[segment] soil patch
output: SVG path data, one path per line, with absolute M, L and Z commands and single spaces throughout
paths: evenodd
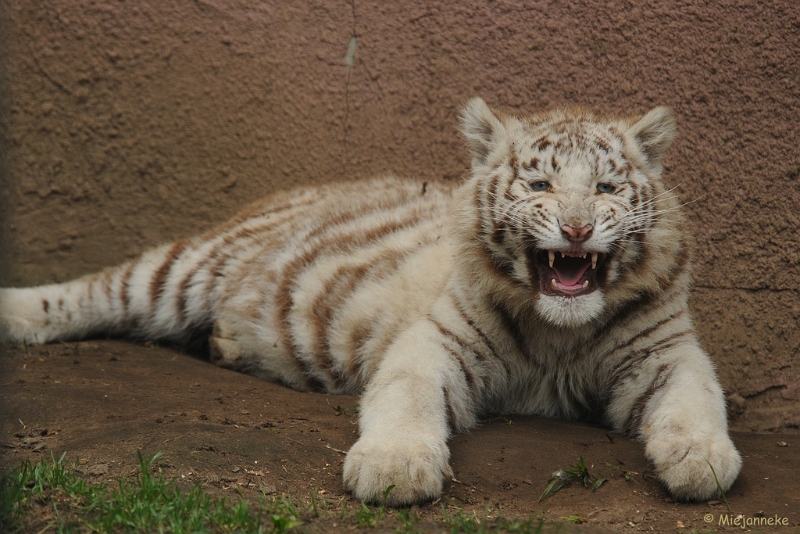
M 263 494 L 287 494 L 302 503 L 315 494 L 356 504 L 343 490 L 341 481 L 344 452 L 356 441 L 358 397 L 300 393 L 272 383 L 219 368 L 173 349 L 114 341 L 93 341 L 22 348 L 8 347 L 0 360 L 0 467 L 5 471 L 25 460 L 65 455 L 98 481 L 133 476 L 138 468 L 137 449 L 146 456 L 161 452 L 158 469 L 188 485 L 198 483 L 212 493 L 256 500 Z M 723 502 L 674 503 L 656 481 L 643 456 L 642 446 L 607 430 L 582 424 L 534 417 L 504 416 L 485 422 L 479 429 L 451 439 L 453 477 L 440 501 L 413 508 L 426 520 L 441 515 L 441 503 L 480 513 L 490 506 L 507 517 L 545 516 L 550 519 L 580 516 L 587 526 L 618 531 L 657 531 L 693 530 L 738 531 L 742 528 L 724 524 L 742 514 L 748 519 L 787 518 L 788 525 L 752 529 L 789 532 L 800 526 L 800 444 L 799 434 L 732 434 L 746 462 L 742 475 L 727 496 L 731 512 Z M 537 504 L 553 472 L 574 465 L 582 456 L 591 474 L 609 479 L 595 492 L 575 483 Z

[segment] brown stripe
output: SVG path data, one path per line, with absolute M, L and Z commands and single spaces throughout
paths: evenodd
M 513 202 L 517 200 L 516 196 L 512 192 L 512 188 L 515 183 L 515 180 L 509 180 L 506 184 L 503 195 L 504 199 L 508 201 Z M 504 209 L 508 210 L 508 205 Z
M 522 166 L 526 171 L 537 170 L 538 170 L 539 166 L 539 159 L 535 157 L 528 162 L 524 162 L 523 161 Z
M 492 233 L 491 240 L 494 243 L 498 245 L 502 245 L 505 238 L 506 228 L 506 224 L 502 221 L 497 221 L 494 226 L 494 229 Z
M 495 174 L 489 177 L 489 181 L 484 187 L 487 191 L 486 205 L 478 205 L 477 208 L 483 217 L 483 224 L 479 235 L 482 240 L 486 240 L 490 228 L 495 229 L 495 208 L 497 200 L 497 195 L 500 179 L 499 175 Z
M 481 247 L 475 250 L 478 256 L 484 260 L 485 271 L 487 276 L 494 272 L 499 277 L 517 282 L 513 277 L 514 272 L 512 262 L 508 259 L 499 255 L 494 251 L 489 248 L 488 243 L 483 242 Z
M 123 312 L 126 316 L 129 314 L 130 298 L 129 285 L 131 276 L 135 266 L 139 261 L 138 257 L 136 260 L 131 262 L 127 267 L 121 279 L 120 286 L 120 299 L 122 306 Z
M 455 307 L 461 316 L 462 320 L 474 331 L 489 350 L 494 359 L 499 360 L 498 353 L 494 345 L 488 337 L 478 326 L 474 321 L 467 313 L 462 304 L 455 296 L 451 296 L 452 300 Z M 479 351 L 475 351 L 477 356 L 479 356 L 482 361 L 486 361 L 486 359 Z
M 189 286 L 191 281 L 198 272 L 203 266 L 201 263 L 184 276 L 178 286 L 177 296 L 176 294 L 177 301 L 176 305 L 181 326 L 185 328 L 187 320 L 188 294 Z
M 375 335 L 371 340 L 372 350 L 371 354 L 378 355 L 378 359 L 387 352 L 389 348 L 394 342 L 401 332 L 403 328 L 401 324 L 395 322 L 393 323 L 383 324 L 378 332 L 381 335 Z
M 150 295 L 150 301 L 154 309 L 155 305 L 162 293 L 170 272 L 174 263 L 186 248 L 188 243 L 186 240 L 180 240 L 175 242 L 167 253 L 166 258 L 159 268 L 155 272 L 151 279 L 149 295 Z
M 457 430 L 456 424 L 456 420 L 454 411 L 450 400 L 449 391 L 447 387 L 443 385 L 442 389 L 444 404 L 446 409 L 447 423 L 448 428 L 453 432 Z
M 113 278 L 112 273 L 110 269 L 105 269 L 100 275 L 101 289 L 105 298 L 110 299 L 112 294 L 111 289 Z
M 478 389 L 483 389 L 477 387 L 477 377 L 467 365 L 462 354 L 448 346 L 442 345 L 443 349 L 457 362 L 463 375 L 469 392 L 471 397 L 478 393 Z
M 346 373 L 354 382 L 359 389 L 363 388 L 364 384 L 362 384 L 360 375 L 365 356 L 364 352 L 366 343 L 372 338 L 373 332 L 377 321 L 373 319 L 372 321 L 359 323 L 350 332 L 350 354 L 345 364 Z
M 625 323 L 633 320 L 639 316 L 649 312 L 648 308 L 655 303 L 663 304 L 656 296 L 650 293 L 641 293 L 634 299 L 627 302 L 600 328 L 596 330 L 595 340 L 606 333 L 615 330 Z
M 348 379 L 340 369 L 335 368 L 330 346 L 329 331 L 330 324 L 334 314 L 350 294 L 356 289 L 366 276 L 369 270 L 369 265 L 360 264 L 356 266 L 340 267 L 328 281 L 311 307 L 312 312 L 311 319 L 315 349 L 311 355 L 315 362 L 318 369 L 325 371 L 337 389 L 342 388 Z
M 527 361 L 535 362 L 528 349 L 527 341 L 526 337 L 520 328 L 519 322 L 513 318 L 509 311 L 505 307 L 501 302 L 494 305 L 494 311 L 499 317 L 504 328 L 513 340 L 517 350 Z
M 649 402 L 656 393 L 667 384 L 672 374 L 672 370 L 667 364 L 662 364 L 659 368 L 649 388 L 636 399 L 631 407 L 631 410 L 623 427 L 624 432 L 631 437 L 640 437 L 639 433 L 642 421 L 643 414 Z
M 621 381 L 628 377 L 633 367 L 639 364 L 654 354 L 667 350 L 683 342 L 680 338 L 692 334 L 693 330 L 685 330 L 669 336 L 646 348 L 634 351 L 615 364 L 611 374 L 612 380 L 611 388 L 614 388 Z
M 681 243 L 681 247 L 677 254 L 673 256 L 674 260 L 670 267 L 669 271 L 664 275 L 657 279 L 662 290 L 666 291 L 672 286 L 679 277 L 680 274 L 684 273 L 691 259 L 691 254 L 689 248 L 685 243 Z
M 311 364 L 300 358 L 298 354 L 298 349 L 291 333 L 290 315 L 294 302 L 292 295 L 294 288 L 295 280 L 313 259 L 316 254 L 308 251 L 297 257 L 284 271 L 284 277 L 276 293 L 275 300 L 278 310 L 278 318 L 279 336 L 288 355 L 298 371 L 303 375 L 306 381 L 307 388 L 316 391 L 325 391 L 325 385 L 313 375 Z
M 685 314 L 687 310 L 681 310 L 674 313 L 668 317 L 659 321 L 647 328 L 639 332 L 624 343 L 615 347 L 609 351 L 608 356 L 630 346 L 638 340 L 649 335 L 656 330 L 675 319 Z
M 436 326 L 440 334 L 449 339 L 453 341 L 462 351 L 469 348 L 469 343 L 459 337 L 455 334 L 449 329 L 443 325 L 437 319 L 430 314 L 427 319 Z
M 687 329 L 670 335 L 664 338 L 653 344 L 650 348 L 651 351 L 662 351 L 666 349 L 671 348 L 679 343 L 675 341 L 687 335 L 690 335 L 694 333 L 694 329 Z
M 456 345 L 458 351 L 445 342 L 440 346 L 458 363 L 465 380 L 469 394 L 473 402 L 480 397 L 480 392 L 483 391 L 485 384 L 482 377 L 476 375 L 471 368 L 467 364 L 465 358 L 467 350 L 474 354 L 475 352 L 471 347 L 469 343 L 463 340 L 433 317 L 429 315 L 428 320 L 436 326 L 442 336 L 451 343 Z
M 518 160 L 516 154 L 512 154 L 509 160 L 508 164 L 512 171 L 512 175 L 514 180 L 518 179 L 519 174 L 518 167 Z

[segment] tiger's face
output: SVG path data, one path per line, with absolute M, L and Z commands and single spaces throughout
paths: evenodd
M 496 117 L 483 102 L 471 101 L 464 113 L 463 130 L 473 149 L 473 177 L 478 180 L 481 234 L 484 247 L 491 257 L 521 288 L 532 293 L 538 313 L 549 322 L 561 326 L 578 326 L 597 318 L 605 307 L 604 293 L 639 256 L 654 216 L 654 186 L 660 174 L 660 157 L 674 136 L 674 119 L 667 108 L 657 108 L 637 122 L 601 121 L 586 112 L 553 112 L 525 119 Z

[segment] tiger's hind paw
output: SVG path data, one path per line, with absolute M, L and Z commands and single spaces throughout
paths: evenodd
M 244 352 L 240 344 L 236 339 L 236 331 L 232 323 L 222 320 L 218 320 L 215 324 L 211 337 L 209 339 L 209 350 L 211 362 L 221 367 L 237 370 L 242 366 L 241 362 Z

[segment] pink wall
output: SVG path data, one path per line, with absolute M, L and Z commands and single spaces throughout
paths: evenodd
M 680 137 L 667 159 L 666 177 L 686 202 L 698 242 L 694 304 L 697 325 L 732 398 L 738 428 L 763 429 L 800 425 L 799 321 L 800 317 L 800 155 L 800 4 L 793 0 L 769 2 L 541 1 L 380 2 L 308 1 L 242 2 L 219 0 L 176 1 L 56 0 L 47 3 L 9 0 L 0 3 L 0 56 L 5 167 L 6 284 L 26 284 L 65 279 L 121 261 L 154 244 L 206 228 L 264 192 L 297 184 L 388 173 L 457 180 L 467 172 L 468 158 L 455 126 L 458 109 L 473 94 L 501 109 L 519 111 L 576 103 L 607 113 L 636 114 L 662 103 L 673 107 L 680 120 Z M 359 36 L 352 69 L 343 59 L 353 34 Z

